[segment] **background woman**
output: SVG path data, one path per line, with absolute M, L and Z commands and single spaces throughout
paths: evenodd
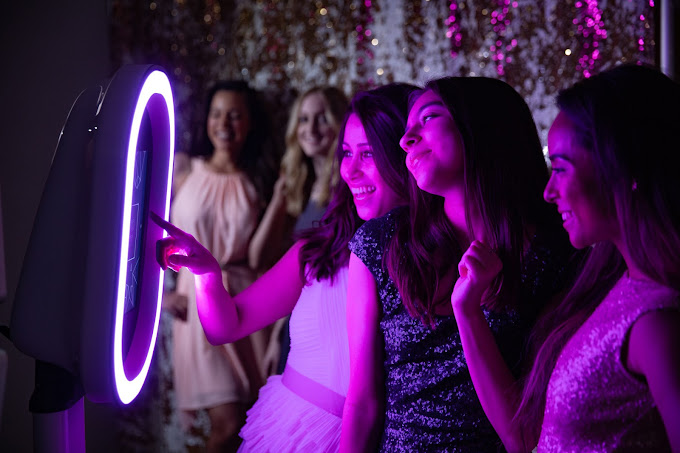
M 256 234 L 253 239 L 250 256 L 251 267 L 265 270 L 274 264 L 292 244 L 296 234 L 314 225 L 324 214 L 329 202 L 331 186 L 338 181 L 332 181 L 333 169 L 338 134 L 348 102 L 343 92 L 334 87 L 315 87 L 306 91 L 296 99 L 292 107 L 285 135 L 286 150 L 281 163 L 281 174 L 275 186 L 274 194 Z M 273 334 L 280 341 L 280 352 L 278 362 L 278 375 L 283 372 L 290 347 L 289 326 L 287 318 L 276 324 Z
M 351 102 L 346 119 L 340 131 L 337 157 L 343 182 L 338 184 L 333 198 L 318 227 L 305 231 L 299 240 L 276 265 L 242 293 L 231 297 L 222 284 L 218 264 L 208 251 L 189 235 L 161 220 L 156 220 L 172 235 L 162 241 L 161 265 L 192 271 L 196 276 L 198 312 L 207 337 L 215 345 L 241 338 L 292 312 L 291 319 L 292 346 L 289 361 L 283 375 L 270 377 L 257 402 L 248 413 L 248 421 L 241 434 L 245 440 L 240 451 L 267 452 L 332 452 L 338 450 L 343 404 L 349 378 L 347 335 L 345 311 L 347 281 L 348 241 L 363 221 L 382 215 L 396 206 L 406 203 L 404 184 L 407 173 L 398 144 L 404 127 L 408 94 L 413 89 L 407 85 L 391 85 L 355 95 Z
M 473 386 L 449 298 L 458 275 L 456 264 L 473 240 L 482 240 L 494 247 L 504 264 L 502 277 L 495 280 L 483 307 L 485 320 L 501 350 L 502 358 L 517 373 L 525 338 L 536 313 L 562 285 L 563 266 L 572 251 L 559 229 L 559 218 L 544 205 L 540 196 L 548 174 L 533 120 L 526 104 L 510 86 L 498 80 L 482 78 L 447 78 L 429 82 L 410 107 L 406 131 L 401 141 L 412 180 L 409 210 L 401 209 L 361 226 L 351 243 L 348 300 L 348 324 L 352 373 L 344 413 L 341 451 L 372 451 L 378 441 L 383 452 L 414 451 L 497 452 L 499 439 L 484 413 Z
M 334 87 L 315 87 L 306 91 L 297 98 L 292 107 L 285 134 L 286 150 L 281 162 L 281 174 L 275 186 L 274 194 L 263 219 L 263 224 L 268 224 L 269 228 L 260 228 L 254 242 L 260 241 L 261 245 L 252 251 L 250 263 L 254 268 L 265 269 L 271 266 L 287 249 L 291 244 L 291 228 L 293 233 L 309 228 L 322 217 L 330 199 L 331 180 L 338 134 L 348 102 L 343 92 Z
M 189 171 L 177 177 L 175 194 L 171 208 L 172 221 L 200 241 L 216 258 L 221 269 L 219 274 L 229 292 L 235 295 L 255 280 L 255 273 L 247 264 L 249 244 L 266 201 L 270 198 L 275 174 L 275 160 L 267 152 L 268 122 L 253 91 L 245 82 L 231 81 L 217 83 L 208 93 L 205 134 L 202 146 L 191 160 Z M 185 417 L 184 424 L 188 426 L 194 411 L 207 408 L 211 426 L 207 447 L 208 451 L 233 451 L 238 444 L 238 432 L 245 420 L 245 412 L 264 380 L 261 363 L 268 338 L 263 330 L 237 343 L 215 347 L 206 340 L 196 311 L 194 279 L 187 269 L 179 271 L 175 293 L 166 294 L 164 306 L 179 315 L 173 322 L 173 351 L 174 383 L 178 407 Z

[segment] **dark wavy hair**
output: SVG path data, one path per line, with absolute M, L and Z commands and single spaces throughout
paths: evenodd
M 405 184 L 408 174 L 405 164 L 404 154 L 399 145 L 399 141 L 404 133 L 409 95 L 417 87 L 401 83 L 394 83 L 368 91 L 359 92 L 352 98 L 339 132 L 334 172 L 338 170 L 344 154 L 342 144 L 349 115 L 356 114 L 364 128 L 376 165 L 381 176 L 394 192 L 406 199 L 407 195 Z M 333 189 L 333 195 L 326 212 L 316 227 L 303 231 L 299 236 L 304 242 L 299 254 L 301 276 L 305 282 L 327 278 L 333 279 L 339 268 L 348 264 L 349 254 L 348 243 L 358 228 L 364 221 L 358 217 L 350 190 L 345 182 L 340 179 Z
M 676 166 L 670 164 L 676 160 L 680 141 L 680 85 L 653 68 L 635 65 L 623 65 L 583 80 L 560 92 L 557 98 L 557 105 L 573 124 L 580 145 L 591 153 L 595 168 L 595 180 L 598 185 L 592 195 L 603 211 L 615 216 L 626 247 L 636 266 L 652 280 L 680 291 L 680 182 Z M 546 390 L 551 373 L 565 344 L 592 313 L 626 270 L 626 264 L 614 244 L 602 242 L 590 247 L 584 267 L 572 288 L 560 304 L 539 321 L 532 336 L 532 343 L 538 345 L 536 359 L 526 381 L 522 399 L 516 418 L 521 425 L 533 430 L 536 436 L 540 430 L 544 411 Z
M 206 124 L 213 98 L 218 91 L 227 91 L 241 93 L 245 98 L 250 117 L 251 128 L 246 138 L 243 148 L 235 163 L 238 168 L 243 171 L 254 185 L 262 202 L 266 203 L 271 199 L 274 184 L 278 175 L 278 164 L 277 153 L 273 144 L 271 119 L 263 107 L 263 103 L 258 93 L 244 81 L 236 80 L 218 81 L 208 90 L 204 107 L 204 120 L 201 124 L 201 133 L 196 147 L 192 148 L 191 155 L 208 157 L 212 156 L 214 150 L 207 133 Z
M 461 135 L 464 147 L 465 214 L 468 226 L 468 238 L 475 239 L 470 220 L 472 211 L 480 212 L 485 236 L 504 264 L 502 272 L 493 282 L 489 293 L 495 296 L 485 303 L 487 308 L 498 310 L 516 306 L 521 282 L 521 265 L 528 228 L 558 230 L 560 222 L 556 212 L 543 201 L 542 193 L 548 179 L 548 170 L 530 110 L 520 95 L 511 87 L 500 80 L 488 78 L 448 77 L 429 82 L 421 92 L 413 95 L 411 106 L 420 94 L 430 89 L 440 97 L 450 112 Z M 383 262 L 396 285 L 411 316 L 420 319 L 425 325 L 434 326 L 434 307 L 440 303 L 435 296 L 444 276 L 453 268 L 457 274 L 457 265 L 463 253 L 456 239 L 457 234 L 444 211 L 444 198 L 419 190 L 411 175 L 409 179 L 410 200 L 408 220 L 399 222 Z

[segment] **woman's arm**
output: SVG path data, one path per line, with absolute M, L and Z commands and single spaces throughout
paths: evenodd
M 455 285 L 452 297 L 452 307 L 456 319 L 465 356 L 474 387 L 485 413 L 501 439 L 508 452 L 530 452 L 537 442 L 526 430 L 512 422 L 519 403 L 519 396 L 514 377 L 510 371 L 502 356 L 481 308 L 483 294 L 502 267 L 500 260 L 487 246 L 477 240 L 473 242 L 463 256 L 459 265 L 460 276 Z
M 211 344 L 221 344 L 233 342 L 267 326 L 282 317 L 291 313 L 303 288 L 303 282 L 300 277 L 298 256 L 301 243 L 295 244 L 274 267 L 238 295 L 231 297 L 223 285 L 221 268 L 213 256 L 192 236 L 152 213 L 152 219 L 171 235 L 158 242 L 157 259 L 162 267 L 170 267 L 177 271 L 180 267 L 185 267 L 195 275 L 196 291 L 196 300 L 199 317 L 207 338 Z
M 384 408 L 383 357 L 383 346 L 379 331 L 379 304 L 376 283 L 371 273 L 361 260 L 352 253 L 350 259 L 348 278 L 347 311 L 347 321 L 350 357 L 350 383 L 343 411 L 340 453 L 371 452 L 376 450 L 381 432 Z
M 655 311 L 642 316 L 633 325 L 630 332 L 627 366 L 630 371 L 645 377 L 664 424 L 670 443 L 673 452 L 680 453 L 680 311 Z
M 250 269 L 261 270 L 267 269 L 280 258 L 282 253 L 291 245 L 290 240 L 294 219 L 286 212 L 285 179 L 282 175 L 275 184 L 272 198 L 249 244 L 248 258 Z

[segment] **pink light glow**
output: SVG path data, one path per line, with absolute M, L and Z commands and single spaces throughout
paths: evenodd
M 152 95 L 159 94 L 164 98 L 167 108 L 170 134 L 169 141 L 170 147 L 167 186 L 164 218 L 168 218 L 174 150 L 174 113 L 172 93 L 169 81 L 164 73 L 160 71 L 153 71 L 147 78 L 141 88 L 133 116 L 127 156 L 126 174 L 121 239 L 121 253 L 119 270 L 113 352 L 115 384 L 119 399 L 123 404 L 128 404 L 137 396 L 147 376 L 157 335 L 160 313 L 163 284 L 163 271 L 159 268 L 159 284 L 154 325 L 143 366 L 139 373 L 131 379 L 127 377 L 124 366 L 122 346 L 123 342 L 123 321 L 125 305 L 125 299 L 129 236 L 130 232 L 131 206 L 134 170 L 138 138 L 143 114 Z

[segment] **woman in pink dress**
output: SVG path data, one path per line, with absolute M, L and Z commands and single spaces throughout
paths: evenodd
M 208 93 L 204 146 L 190 162 L 189 171 L 175 176 L 176 191 L 171 208 L 172 221 L 193 236 L 214 255 L 221 269 L 220 275 L 229 294 L 238 294 L 256 279 L 256 271 L 248 265 L 249 246 L 265 204 L 271 196 L 273 181 L 276 175 L 274 162 L 267 153 L 267 123 L 254 91 L 244 82 L 219 82 Z M 206 408 L 211 424 L 207 447 L 208 451 L 235 451 L 239 442 L 238 432 L 244 423 L 247 408 L 254 400 L 266 377 L 263 368 L 264 355 L 269 337 L 265 327 L 235 343 L 217 346 L 210 345 L 203 332 L 196 309 L 194 277 L 186 268 L 178 273 L 176 292 L 164 295 L 164 306 L 176 314 L 173 324 L 172 352 L 175 395 L 186 428 L 197 410 Z
M 557 307 L 546 315 L 535 332 L 537 355 L 521 395 L 482 321 L 479 299 L 501 266 L 494 252 L 482 243 L 473 244 L 459 263 L 461 277 L 454 288 L 452 302 L 475 387 L 486 413 L 509 451 L 531 451 L 537 444 L 538 452 L 680 451 L 680 182 L 675 165 L 680 141 L 680 86 L 653 68 L 632 65 L 618 67 L 584 80 L 558 94 L 557 103 L 560 111 L 549 132 L 548 143 L 552 174 L 544 192 L 545 200 L 556 205 L 573 246 L 588 249 L 579 278 Z
M 225 290 L 218 263 L 208 250 L 187 233 L 160 219 L 154 219 L 171 234 L 160 242 L 159 262 L 163 265 L 195 273 L 197 311 L 207 338 L 212 344 L 222 344 L 242 338 L 289 314 L 291 330 L 291 352 L 283 375 L 271 376 L 248 415 L 247 423 L 241 432 L 244 442 L 239 451 L 264 453 L 303 452 L 338 452 L 343 408 L 349 379 L 349 355 L 345 311 L 349 250 L 347 245 L 357 228 L 366 220 L 384 215 L 394 207 L 406 204 L 405 184 L 407 173 L 399 141 L 404 129 L 408 96 L 414 87 L 402 84 L 395 84 L 356 94 L 352 100 L 340 131 L 336 155 L 342 180 L 335 188 L 332 200 L 318 227 L 305 231 L 298 242 L 270 270 L 244 291 L 233 297 Z

